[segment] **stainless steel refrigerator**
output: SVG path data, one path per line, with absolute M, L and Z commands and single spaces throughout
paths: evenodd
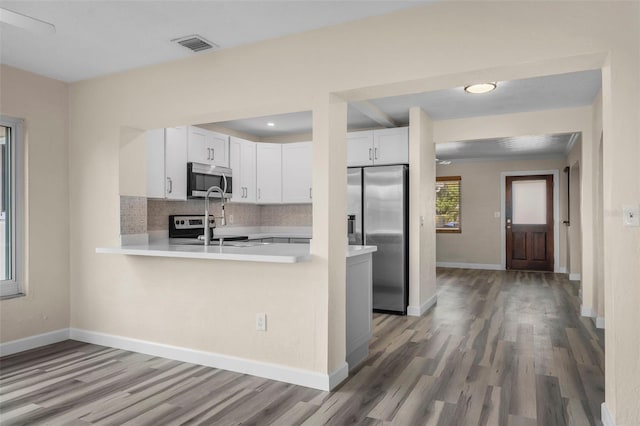
M 352 168 L 348 168 L 348 191 L 347 214 L 355 216 L 352 220 L 353 224 L 353 232 L 349 234 L 349 244 L 377 246 L 377 251 L 373 253 L 373 311 L 406 315 L 408 301 L 408 166 L 402 165 Z

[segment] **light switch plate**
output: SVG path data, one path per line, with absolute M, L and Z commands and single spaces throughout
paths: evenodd
M 634 206 L 630 205 L 624 205 L 622 209 L 623 211 L 623 225 L 629 227 L 640 227 L 640 207 L 637 205 Z

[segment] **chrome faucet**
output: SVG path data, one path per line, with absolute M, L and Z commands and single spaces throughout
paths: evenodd
M 209 197 L 210 193 L 215 191 L 220 194 L 221 204 L 221 208 L 222 212 L 220 217 L 222 226 L 226 225 L 224 196 L 224 192 L 220 187 L 216 186 L 212 186 L 206 191 L 205 198 L 205 207 L 204 230 L 204 247 L 209 246 L 210 235 L 209 232 Z M 222 246 L 222 238 L 220 241 Z

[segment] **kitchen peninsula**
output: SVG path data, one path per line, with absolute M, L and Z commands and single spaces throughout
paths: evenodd
M 284 263 L 296 263 L 310 260 L 311 256 L 308 244 L 290 244 L 254 242 L 250 240 L 246 241 L 225 243 L 221 246 L 216 244 L 205 247 L 201 245 L 176 245 L 165 242 L 159 242 L 140 245 L 125 245 L 117 247 L 97 248 L 96 253 L 177 258 L 207 259 Z M 349 258 L 372 253 L 376 251 L 376 246 L 348 246 L 346 257 Z

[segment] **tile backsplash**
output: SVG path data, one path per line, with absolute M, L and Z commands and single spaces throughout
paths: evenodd
M 166 231 L 168 227 L 168 219 L 169 215 L 190 214 L 204 214 L 204 200 L 173 201 L 153 199 L 142 197 L 120 196 L 120 231 L 122 235 L 142 234 L 152 231 Z M 242 226 L 312 226 L 312 204 L 268 205 L 261 205 L 230 203 L 225 205 L 226 216 L 229 225 Z M 220 206 L 219 202 L 211 201 L 212 214 L 220 216 Z M 233 223 L 230 223 L 233 216 Z
M 147 209 L 147 201 L 146 197 L 120 196 L 120 233 L 123 235 L 142 234 L 147 232 L 148 226 L 147 220 L 148 216 Z
M 312 204 L 291 204 L 289 205 L 266 205 L 260 206 L 260 226 L 312 226 Z

